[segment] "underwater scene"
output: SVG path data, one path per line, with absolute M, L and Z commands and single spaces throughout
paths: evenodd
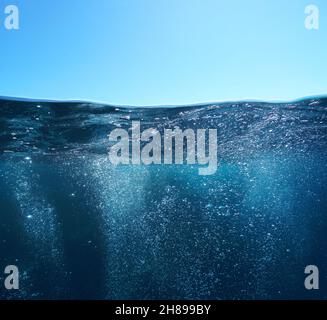
M 1 270 L 7 265 L 17 265 L 20 275 L 20 290 L 0 290 L 1 299 L 210 299 L 327 299 L 327 97 L 314 97 L 292 102 L 267 103 L 256 101 L 232 102 L 184 106 L 150 107 L 124 107 L 85 102 L 67 102 L 0 99 L 0 252 Z M 108 152 L 111 143 L 108 138 L 111 131 L 118 128 L 129 132 L 133 121 L 140 121 L 142 129 L 154 128 L 161 132 L 166 129 L 217 129 L 217 169 L 211 175 L 199 175 L 200 164 L 166 164 L 114 165 L 109 161 Z M 306 290 L 304 284 L 306 275 L 304 271 L 307 265 L 319 266 L 320 290 Z M 0 282 L 4 281 L 5 275 L 0 272 Z

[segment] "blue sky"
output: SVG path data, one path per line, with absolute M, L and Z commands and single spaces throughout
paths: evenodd
M 283 100 L 318 94 L 327 94 L 327 2 L 323 0 L 225 0 L 55 0 L 0 0 L 0 77 L 0 95 L 9 96 L 49 99 L 76 99 L 102 101 L 114 104 L 133 105 L 150 105 L 183 104 L 202 102 L 246 99 Z M 9 4 L 16 4 L 20 10 L 20 30 L 10 32 L 4 28 L 4 7 Z M 310 4 L 320 6 L 320 30 L 307 30 L 304 26 L 304 7 Z

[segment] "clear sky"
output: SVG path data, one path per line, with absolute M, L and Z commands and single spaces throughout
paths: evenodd
M 0 0 L 0 96 L 7 96 L 52 99 L 76 99 L 102 101 L 114 104 L 139 105 L 183 104 L 213 101 L 249 99 L 277 100 L 292 99 L 315 94 L 327 94 L 327 0 L 144 0 Z M 9 31 L 4 28 L 4 7 L 9 4 L 16 4 L 20 10 L 20 30 Z M 320 7 L 320 30 L 307 30 L 304 26 L 305 15 L 304 10 L 311 3 Z

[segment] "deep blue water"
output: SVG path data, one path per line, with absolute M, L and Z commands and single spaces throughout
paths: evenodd
M 87 103 L 70 103 L 0 100 L 0 298 L 50 299 L 278 299 L 327 298 L 327 98 L 312 98 L 301 101 L 275 104 L 257 102 L 223 103 L 181 107 L 157 108 L 126 108 Z M 218 170 L 214 175 L 200 176 L 193 165 L 112 166 L 108 159 L 108 135 L 113 128 L 130 128 L 132 119 L 141 121 L 144 128 L 216 128 L 218 132 Z M 2 270 L 9 264 L 16 264 L 20 271 L 20 291 L 6 291 L 2 285 L 4 277 Z M 304 267 L 312 264 L 318 265 L 320 272 L 320 290 L 309 291 L 304 288 Z

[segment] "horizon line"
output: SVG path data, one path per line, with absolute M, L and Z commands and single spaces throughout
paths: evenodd
M 141 105 L 119 104 L 113 104 L 108 102 L 97 100 L 99 101 L 94 100 L 82 99 L 75 98 L 69 99 L 57 99 L 35 98 L 25 97 L 3 96 L 0 95 L 0 100 L 28 102 L 58 103 L 75 103 L 96 104 L 115 107 L 120 107 L 125 108 L 129 107 L 140 108 L 157 107 L 155 108 L 176 107 L 186 107 L 216 104 L 244 103 L 271 103 L 276 104 L 295 103 L 308 100 L 319 99 L 327 99 L 327 93 L 325 94 L 312 95 L 304 96 L 299 98 L 282 100 L 268 99 L 267 100 L 250 98 L 237 99 L 215 100 L 203 102 L 190 103 L 182 104 L 163 104 Z

